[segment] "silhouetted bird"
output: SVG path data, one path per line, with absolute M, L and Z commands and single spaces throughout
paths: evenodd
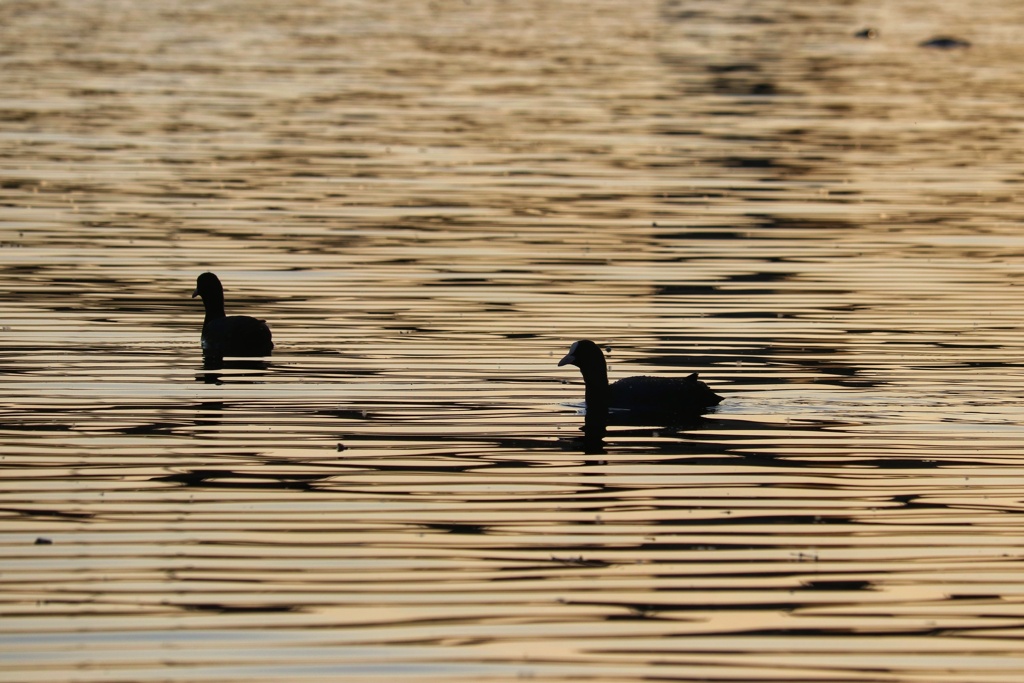
M 920 42 L 918 46 L 922 47 L 943 50 L 965 49 L 971 47 L 971 43 L 969 41 L 949 36 L 939 36 Z
M 567 355 L 560 360 L 559 366 L 570 364 L 579 367 L 585 383 L 586 415 L 584 431 L 602 433 L 609 420 L 629 423 L 647 421 L 659 424 L 675 424 L 695 419 L 722 401 L 695 373 L 683 378 L 670 378 L 646 376 L 627 377 L 609 385 L 605 358 L 600 348 L 591 340 L 581 340 L 572 344 Z
M 206 272 L 197 277 L 197 286 L 191 297 L 201 296 L 205 309 L 205 316 L 201 338 L 201 344 L 205 356 L 216 358 L 227 356 L 264 356 L 270 354 L 274 346 L 271 333 L 265 321 L 248 316 L 225 316 L 224 295 L 221 283 L 216 275 L 210 272 Z

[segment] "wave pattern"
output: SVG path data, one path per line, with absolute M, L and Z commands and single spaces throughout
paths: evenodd
M 292 2 L 119 3 L 59 0 L 0 4 L 5 99 L 0 108 L 0 286 L 0 518 L 0 677 L 17 681 L 626 680 L 1016 683 L 1023 673 L 1024 606 L 1021 448 L 1022 333 L 1019 116 L 1021 44 L 1004 28 L 1016 24 L 1014 3 L 885 6 L 874 41 L 853 37 L 870 13 L 850 2 L 795 9 L 787 2 L 461 2 Z M 700 373 L 727 400 L 700 425 L 615 427 L 599 453 L 578 445 L 582 381 L 557 360 L 580 337 L 611 345 L 611 376 Z M 277 345 L 273 358 L 205 367 L 199 355 L 200 303 L 189 298 L 197 273 L 211 269 L 225 282 L 229 309 L 269 319 Z M 918 43 L 955 27 L 972 46 L 938 51 Z

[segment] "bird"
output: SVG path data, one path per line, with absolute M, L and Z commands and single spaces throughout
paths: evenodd
M 229 316 L 225 315 L 223 287 L 218 277 L 213 272 L 205 272 L 198 276 L 196 286 L 191 298 L 201 297 L 205 308 L 205 316 L 201 337 L 201 344 L 204 355 L 209 358 L 221 358 L 225 356 L 239 356 L 248 357 L 269 355 L 274 347 L 270 330 L 265 321 L 249 316 Z
M 611 415 L 616 415 L 616 421 L 634 422 L 647 421 L 663 424 L 675 424 L 695 420 L 723 400 L 693 373 L 683 378 L 636 376 L 621 379 L 609 385 L 605 357 L 599 346 L 590 340 L 579 340 L 572 344 L 567 354 L 559 361 L 558 366 L 575 365 L 580 369 L 585 384 L 586 412 L 584 431 L 603 433 Z
M 919 43 L 919 47 L 942 50 L 965 49 L 971 47 L 971 43 L 969 41 L 949 36 L 938 36 Z

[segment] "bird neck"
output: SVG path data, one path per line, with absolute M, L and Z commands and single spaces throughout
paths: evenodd
M 226 316 L 225 312 L 223 295 L 218 295 L 214 293 L 210 293 L 203 297 L 203 301 L 206 314 L 206 320 L 212 320 L 222 318 Z
M 581 369 L 584 378 L 585 386 L 586 413 L 585 418 L 584 431 L 593 436 L 603 436 L 608 420 L 609 398 L 610 393 L 607 376 L 607 368 L 603 362 L 600 366 Z

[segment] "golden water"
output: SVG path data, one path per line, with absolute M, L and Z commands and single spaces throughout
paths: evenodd
M 437 0 L 433 2 L 17 0 L 0 4 L 0 390 L 0 679 L 12 681 L 599 680 L 1017 683 L 1024 674 L 1024 364 L 1024 233 L 1017 197 L 1023 174 L 1018 4 L 866 3 Z M 580 337 L 612 346 L 610 375 L 699 373 L 726 401 L 704 422 L 687 429 L 613 428 L 601 454 L 579 449 L 581 377 L 556 361 Z M 230 309 L 270 320 L 277 347 L 270 361 L 204 369 L 199 352 L 200 304 L 188 297 L 202 270 L 222 276 Z M 917 43 L 947 33 L 972 41 L 969 50 L 928 50 Z M 852 37 L 866 25 L 879 29 L 874 41 Z

